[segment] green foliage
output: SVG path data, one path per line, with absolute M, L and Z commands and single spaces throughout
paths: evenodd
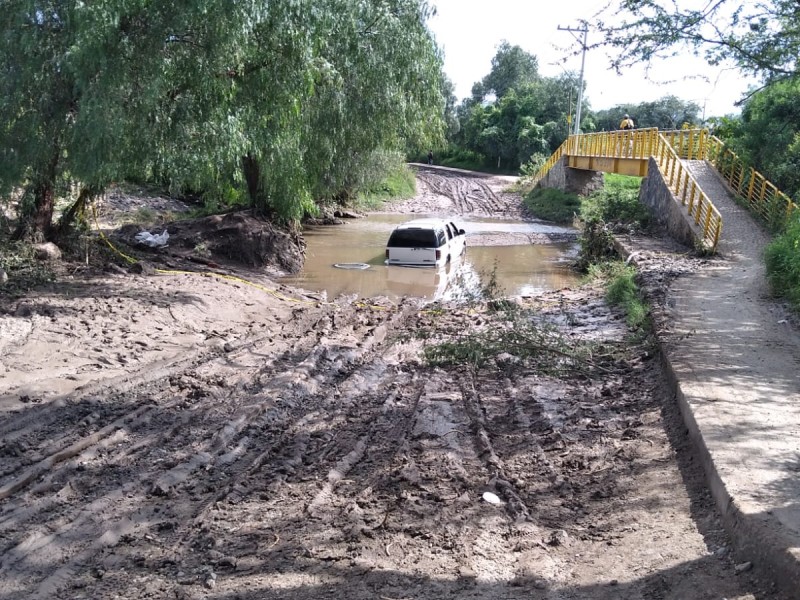
M 618 261 L 593 264 L 589 270 L 589 279 L 603 283 L 606 290 L 606 299 L 612 306 L 616 306 L 623 310 L 626 316 L 626 322 L 631 329 L 639 329 L 647 326 L 649 309 L 642 297 L 635 281 L 636 271 L 634 267 Z
M 616 256 L 617 252 L 615 247 L 613 234 L 609 227 L 601 220 L 594 219 L 584 222 L 579 239 L 580 250 L 575 266 L 577 270 L 585 272 L 591 269 L 593 264 L 604 262 Z
M 665 3 L 658 0 L 621 0 L 610 3 L 605 13 L 592 24 L 603 34 L 602 44 L 617 50 L 617 55 L 612 61 L 612 66 L 619 70 L 636 62 L 648 62 L 656 56 L 675 56 L 678 50 L 687 45 L 703 55 L 710 64 L 718 65 L 725 61 L 733 61 L 742 70 L 767 79 L 797 78 L 797 57 L 800 44 L 800 13 L 795 0 L 765 0 L 761 2 L 745 2 L 741 0 L 722 0 L 712 3 L 688 4 L 675 2 Z
M 558 223 L 571 223 L 581 210 L 581 199 L 578 195 L 566 192 L 556 188 L 548 188 L 536 187 L 524 197 L 523 202 L 526 208 L 530 213 L 538 218 Z
M 541 319 L 531 310 L 510 309 L 484 313 L 487 325 L 479 330 L 462 331 L 427 345 L 423 352 L 424 359 L 430 366 L 468 366 L 476 369 L 484 367 L 504 355 L 515 357 L 503 363 L 509 368 L 518 363 L 544 374 L 563 375 L 579 372 L 588 373 L 592 366 L 589 359 L 593 349 L 591 344 L 579 342 L 566 338 L 553 326 Z
M 168 185 L 175 190 L 200 190 L 212 202 L 228 204 L 246 195 L 254 209 L 290 223 L 315 210 L 314 198 L 332 198 L 353 189 L 353 169 L 378 148 L 402 150 L 432 146 L 442 141 L 444 108 L 441 57 L 426 24 L 432 10 L 425 0 L 393 0 L 389 2 L 353 2 L 346 0 L 296 0 L 280 2 L 214 0 L 162 2 L 102 0 L 81 2 L 6 0 L 0 20 L 0 195 L 23 184 L 32 191 L 34 211 L 24 217 L 41 229 L 52 219 L 52 199 L 59 181 L 65 179 L 101 189 L 110 182 L 131 178 Z
M 493 60 L 492 71 L 473 87 L 473 97 L 465 100 L 456 110 L 460 126 L 456 134 L 448 138 L 458 149 L 471 151 L 483 157 L 480 162 L 491 164 L 496 171 L 515 172 L 535 154 L 549 155 L 558 148 L 569 134 L 568 116 L 573 109 L 579 83 L 577 75 L 567 74 L 552 79 L 539 76 L 537 58 L 504 41 Z
M 498 168 L 496 162 L 493 162 L 478 152 L 456 147 L 458 146 L 450 146 L 445 149 L 440 151 L 434 155 L 434 163 L 438 165 L 469 170 L 493 173 L 516 174 L 516 170 L 502 167 Z M 419 162 L 427 162 L 427 156 L 420 155 Z
M 800 219 L 795 218 L 781 235 L 777 236 L 767 247 L 764 255 L 768 279 L 774 292 L 777 296 L 786 298 L 796 310 L 800 312 Z
M 650 128 L 654 127 L 664 130 L 680 129 L 684 123 L 695 124 L 699 125 L 702 120 L 701 113 L 701 107 L 693 101 L 685 101 L 673 96 L 665 96 L 657 100 L 635 104 L 624 104 L 608 109 L 597 111 L 592 114 L 596 130 L 603 131 L 617 130 L 624 114 L 628 114 L 633 118 L 636 128 Z
M 487 94 L 494 94 L 499 100 L 512 90 L 518 90 L 527 85 L 535 82 L 539 79 L 538 68 L 538 59 L 533 55 L 526 52 L 518 45 L 511 46 L 508 41 L 503 40 L 498 47 L 497 51 L 491 62 L 492 67 L 490 72 L 480 83 L 476 83 L 473 87 L 473 98 L 478 102 L 482 102 Z
M 742 159 L 759 171 L 780 189 L 792 197 L 800 196 L 800 80 L 775 83 L 753 95 L 744 106 L 741 117 L 736 127 L 730 126 L 726 141 L 730 142 Z
M 602 263 L 616 255 L 613 239 L 613 232 L 620 230 L 629 231 L 633 228 L 643 228 L 648 226 L 651 218 L 648 211 L 638 200 L 641 178 L 608 173 L 604 175 L 604 187 L 583 200 L 580 217 L 583 224 L 580 239 L 580 251 L 576 266 L 580 271 L 586 271 L 595 263 Z
M 416 192 L 416 181 L 415 174 L 404 161 L 402 155 L 398 153 L 377 151 L 372 154 L 372 160 L 363 164 L 361 179 L 358 188 L 355 205 L 359 208 L 366 210 L 377 210 L 383 202 L 398 199 L 412 198 Z
M 483 105 L 473 104 L 466 111 L 462 109 L 462 123 L 458 142 L 460 146 L 484 156 L 486 160 L 511 171 L 517 171 L 520 165 L 528 161 L 533 154 L 551 154 L 563 141 L 567 137 L 566 116 L 563 114 L 562 125 L 552 122 L 540 122 L 536 115 L 538 102 L 535 96 L 539 88 L 535 87 L 528 87 L 519 92 L 510 89 L 506 95 L 494 102 Z
M 53 281 L 56 276 L 47 263 L 36 259 L 31 245 L 19 242 L 12 242 L 2 239 L 0 243 L 0 268 L 8 274 L 8 281 L 4 284 L 0 281 L 0 299 L 4 294 L 13 297 L 23 295 L 27 292 L 45 283 Z
M 617 225 L 632 226 L 639 228 L 644 228 L 648 226 L 650 221 L 650 215 L 645 206 L 639 202 L 639 192 L 641 185 L 641 178 L 608 173 L 604 177 L 604 188 L 592 194 L 582 203 L 580 215 L 584 222 L 600 221 Z
M 532 177 L 541 169 L 548 160 L 549 156 L 539 153 L 535 153 L 530 156 L 527 162 L 523 163 L 520 168 L 520 172 L 523 177 Z

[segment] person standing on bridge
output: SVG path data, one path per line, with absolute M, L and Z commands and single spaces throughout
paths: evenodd
M 625 113 L 618 129 L 628 132 L 632 132 L 635 127 L 634 121 L 630 118 L 629 114 Z M 627 138 L 627 143 L 622 140 L 622 147 L 620 148 L 625 156 L 630 156 L 633 151 L 633 137 L 631 134 L 627 134 L 623 137 Z
M 619 127 L 620 130 L 631 130 L 635 128 L 634 122 L 627 113 L 624 115 Z

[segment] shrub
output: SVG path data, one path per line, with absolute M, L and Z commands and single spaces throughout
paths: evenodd
M 800 218 L 795 218 L 786 228 L 784 232 L 773 240 L 767 247 L 764 254 L 767 275 L 773 291 L 777 296 L 785 298 L 791 303 L 794 309 L 800 311 Z
M 581 212 L 581 200 L 579 196 L 553 188 L 534 188 L 524 198 L 523 203 L 530 213 L 541 219 L 561 223 L 571 223 L 576 215 Z
M 409 198 L 414 196 L 416 192 L 416 184 L 415 175 L 405 162 L 403 156 L 398 152 L 377 151 L 372 153 L 371 160 L 366 162 L 369 166 L 364 168 L 359 177 L 360 181 L 356 196 L 356 206 L 366 210 L 373 210 L 379 208 L 384 201 Z
M 648 227 L 650 220 L 650 216 L 645 206 L 639 202 L 639 191 L 641 184 L 641 178 L 608 173 L 604 178 L 604 188 L 588 197 L 582 204 L 581 218 L 588 222 L 599 220 L 605 223 L 642 228 Z
M 515 168 L 507 168 L 505 165 L 498 168 L 496 160 L 492 160 L 480 153 L 470 150 L 453 146 L 439 151 L 434 151 L 434 165 L 438 165 L 469 170 L 493 173 L 511 174 L 516 175 L 519 171 Z M 414 157 L 416 161 L 426 163 L 427 161 L 427 153 Z

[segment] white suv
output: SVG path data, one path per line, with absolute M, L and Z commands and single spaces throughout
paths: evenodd
M 442 267 L 465 251 L 466 245 L 466 235 L 464 229 L 458 229 L 454 223 L 441 219 L 420 219 L 407 222 L 400 225 L 393 230 L 386 247 L 386 264 L 392 265 Z

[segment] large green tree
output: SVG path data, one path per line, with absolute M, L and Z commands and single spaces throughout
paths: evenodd
M 609 3 L 601 18 L 589 24 L 603 32 L 602 44 L 612 47 L 617 51 L 613 64 L 618 68 L 637 62 L 646 62 L 658 56 L 675 56 L 688 46 L 704 57 L 712 64 L 731 61 L 744 71 L 768 80 L 794 78 L 798 75 L 797 57 L 800 51 L 800 8 L 796 0 L 712 0 L 700 2 L 683 2 L 659 0 L 615 0 Z
M 474 100 L 480 102 L 489 94 L 493 94 L 500 99 L 513 89 L 519 90 L 522 86 L 529 85 L 539 79 L 538 66 L 538 60 L 535 55 L 530 54 L 517 45 L 512 45 L 504 39 L 499 46 L 495 55 L 492 60 L 490 73 L 485 76 L 482 81 L 473 85 L 472 93 Z
M 637 128 L 649 128 L 654 127 L 664 130 L 681 128 L 684 123 L 695 125 L 700 125 L 700 108 L 695 102 L 682 100 L 674 96 L 666 96 L 654 101 L 620 105 L 613 108 L 596 111 L 592 116 L 598 130 L 614 130 L 618 129 L 622 116 L 627 113 L 631 115 Z
M 800 81 L 793 80 L 776 83 L 755 94 L 744 106 L 738 125 L 735 129 L 734 138 L 730 140 L 743 158 L 761 172 L 784 192 L 795 198 L 800 197 Z
M 160 179 L 178 186 L 224 193 L 234 187 L 245 190 L 254 208 L 289 221 L 297 220 L 317 196 L 334 196 L 351 186 L 350 175 L 377 148 L 424 147 L 441 136 L 443 111 L 441 59 L 426 23 L 431 10 L 425 0 L 286 0 L 278 3 L 265 0 L 175 0 L 169 3 L 146 0 L 6 0 L 0 13 L 0 194 L 22 185 L 27 191 L 22 223 L 27 233 L 52 235 L 53 202 L 67 184 L 78 182 L 89 194 L 113 181 L 131 176 Z

